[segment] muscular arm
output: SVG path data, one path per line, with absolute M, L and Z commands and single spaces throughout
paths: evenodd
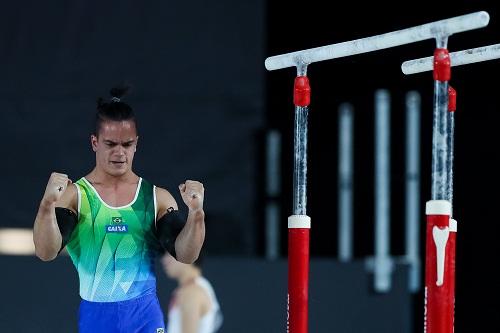
M 75 212 L 77 209 L 77 191 L 75 186 L 66 187 L 68 182 L 67 180 L 61 192 L 61 195 L 54 194 L 54 187 L 57 191 L 57 182 L 52 181 L 53 176 L 51 176 L 45 193 L 42 199 L 35 219 L 33 231 L 33 237 L 36 255 L 43 261 L 49 261 L 54 259 L 57 255 L 61 247 L 62 241 L 62 237 L 56 220 L 55 207 L 62 207 L 67 208 Z
M 201 198 L 197 198 L 194 203 L 187 198 L 188 194 L 183 186 L 181 190 L 182 197 L 189 209 L 188 216 L 185 224 L 175 241 L 175 245 L 176 259 L 181 262 L 188 264 L 193 263 L 198 257 L 204 241 L 205 234 L 204 213 L 202 205 L 203 197 L 202 188 L 200 194 Z M 157 188 L 157 195 L 158 209 L 157 220 L 167 213 L 171 206 L 174 210 L 178 209 L 175 200 L 169 192 L 161 188 Z
M 184 227 L 176 239 L 175 246 L 178 261 L 189 264 L 194 262 L 197 260 L 203 244 L 205 235 L 204 213 L 203 209 L 191 210 L 190 208 L 186 223 Z

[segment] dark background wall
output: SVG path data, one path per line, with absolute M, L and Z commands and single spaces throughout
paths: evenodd
M 493 44 L 499 41 L 500 8 L 496 1 L 413 2 L 389 2 L 261 1 L 191 1 L 187 2 L 151 1 L 42 1 L 1 2 L 0 21 L 0 131 L 4 144 L 0 171 L 4 176 L 0 198 L 3 205 L 0 226 L 30 228 L 50 171 L 66 172 L 75 180 L 92 169 L 94 159 L 88 143 L 97 96 L 106 97 L 111 85 L 126 79 L 135 87 L 128 99 L 139 115 L 140 145 L 135 163 L 136 172 L 175 193 L 177 184 L 187 178 L 201 179 L 206 186 L 207 250 L 212 255 L 262 256 L 263 252 L 263 188 L 262 133 L 268 128 L 278 128 L 283 138 L 282 169 L 282 255 L 286 256 L 286 216 L 291 213 L 292 143 L 293 114 L 292 99 L 293 69 L 267 73 L 262 63 L 267 56 L 375 35 L 479 10 L 487 10 L 492 18 L 489 27 L 449 37 L 449 51 Z M 355 108 L 355 254 L 358 260 L 373 253 L 373 99 L 376 88 L 390 89 L 393 104 L 391 129 L 392 151 L 392 254 L 401 255 L 404 249 L 404 95 L 412 89 L 422 94 L 422 204 L 430 198 L 432 74 L 405 76 L 399 71 L 402 61 L 433 54 L 434 41 L 429 41 L 313 65 L 308 69 L 313 91 L 310 118 L 308 213 L 313 219 L 311 247 L 312 257 L 336 257 L 336 151 L 337 107 L 342 102 L 351 102 Z M 451 83 L 458 91 L 455 169 L 455 214 L 458 221 L 456 332 L 484 331 L 496 325 L 495 317 L 500 309 L 494 300 L 499 291 L 494 270 L 499 246 L 494 232 L 498 161 L 496 151 L 498 114 L 496 105 L 498 60 L 486 63 L 454 68 Z M 45 305 L 41 292 L 50 281 L 38 273 L 48 271 L 55 276 L 65 276 L 73 267 L 30 262 L 10 280 L 9 291 L 29 287 L 37 306 Z M 13 304 L 1 302 L 1 320 L 9 322 L 27 300 L 19 298 Z M 421 328 L 423 293 L 413 297 L 415 326 Z M 11 257 L 1 268 L 8 270 L 27 258 Z M 39 279 L 25 279 L 29 272 Z M 348 304 L 357 304 L 354 296 Z

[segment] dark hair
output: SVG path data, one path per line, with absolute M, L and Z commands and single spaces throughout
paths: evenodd
M 100 97 L 97 101 L 97 109 L 95 121 L 95 135 L 97 136 L 103 122 L 108 121 L 133 121 L 137 127 L 137 123 L 133 109 L 126 103 L 121 100 L 130 90 L 130 86 L 125 84 L 124 84 L 113 87 L 110 91 L 111 99 L 108 101 Z

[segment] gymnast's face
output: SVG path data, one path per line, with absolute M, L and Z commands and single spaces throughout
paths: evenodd
M 131 171 L 133 160 L 137 145 L 138 137 L 135 122 L 130 120 L 122 121 L 112 121 L 108 120 L 101 123 L 98 135 L 92 135 L 91 140 L 92 148 L 96 154 L 96 165 L 109 175 L 116 176 L 121 176 Z

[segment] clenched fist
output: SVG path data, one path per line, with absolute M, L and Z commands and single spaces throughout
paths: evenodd
M 64 174 L 53 172 L 50 177 L 48 181 L 44 195 L 42 199 L 43 202 L 50 204 L 57 202 L 59 200 L 69 184 L 73 183 L 66 174 Z
M 197 181 L 190 180 L 186 180 L 184 184 L 180 184 L 179 187 L 180 193 L 183 200 L 190 210 L 195 210 L 202 209 L 203 207 L 204 193 L 204 189 L 203 184 Z

